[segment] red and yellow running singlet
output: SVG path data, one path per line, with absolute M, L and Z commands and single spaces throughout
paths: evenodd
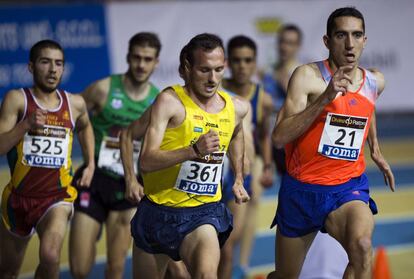
M 75 188 L 70 185 L 72 180 L 72 163 L 71 158 L 74 124 L 70 107 L 69 98 L 66 92 L 57 90 L 57 93 L 60 99 L 60 105 L 55 109 L 47 110 L 46 123 L 42 128 L 34 128 L 27 132 L 17 145 L 12 148 L 7 154 L 8 162 L 11 174 L 11 181 L 7 186 L 13 192 L 20 195 L 35 198 L 47 197 L 66 193 L 64 201 L 73 201 L 77 194 Z M 25 88 L 23 91 L 25 99 L 25 109 L 21 122 L 39 108 L 43 109 L 29 89 Z

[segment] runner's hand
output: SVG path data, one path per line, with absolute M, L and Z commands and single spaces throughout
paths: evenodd
M 235 201 L 238 205 L 239 204 L 246 202 L 250 200 L 250 198 L 242 183 L 240 181 L 236 180 L 232 188 L 233 193 L 235 197 Z
M 211 129 L 205 134 L 201 135 L 195 144 L 201 155 L 204 156 L 210 154 L 214 152 L 219 151 L 219 145 L 220 145 L 218 133 Z
M 348 91 L 348 88 L 351 83 L 352 85 L 352 80 L 350 76 L 349 77 L 349 73 L 353 68 L 353 66 L 349 65 L 345 66 L 343 66 L 339 67 L 332 77 L 325 92 L 326 95 L 329 100 L 332 101 L 336 98 L 337 94 L 340 93 L 344 96 Z
M 142 198 L 144 195 L 144 190 L 142 185 L 138 183 L 137 179 L 134 176 L 131 181 L 127 183 L 126 184 L 126 188 L 124 197 L 129 201 L 135 204 L 139 203 Z
M 92 180 L 95 168 L 94 164 L 92 164 L 88 166 L 82 171 L 82 175 L 80 179 L 78 179 L 77 184 L 78 186 L 83 187 L 89 187 Z
M 26 122 L 28 126 L 29 129 L 34 128 L 39 128 L 43 127 L 46 123 L 46 119 L 47 111 L 42 109 L 37 108 L 34 112 L 30 114 L 26 120 Z
M 388 185 L 393 192 L 395 191 L 395 179 L 392 171 L 390 166 L 385 159 L 382 154 L 381 151 L 378 151 L 370 154 L 372 159 L 381 171 L 383 173 L 385 184 Z
M 261 185 L 265 188 L 270 188 L 273 184 L 273 174 L 271 166 L 270 168 L 266 168 L 264 169 L 261 177 L 260 180 Z

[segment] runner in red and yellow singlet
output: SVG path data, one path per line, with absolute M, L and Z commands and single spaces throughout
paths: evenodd
M 3 101 L 0 112 L 0 154 L 7 154 L 11 175 L 11 180 L 2 193 L 0 231 L 0 278 L 17 278 L 28 242 L 35 230 L 38 234 L 40 242 L 39 263 L 35 274 L 35 278 L 59 278 L 60 253 L 68 221 L 73 212 L 73 202 L 78 194 L 72 185 L 72 166 L 71 155 L 74 129 L 76 128 L 87 165 L 77 183 L 83 187 L 89 186 L 94 171 L 93 142 L 93 133 L 84 102 L 82 98 L 57 89 L 62 77 L 64 66 L 63 50 L 59 44 L 50 40 L 43 40 L 35 44 L 30 51 L 29 71 L 33 74 L 34 87 L 8 91 Z

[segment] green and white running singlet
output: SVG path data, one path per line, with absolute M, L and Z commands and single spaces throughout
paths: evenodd
M 146 98 L 139 101 L 134 101 L 127 95 L 122 82 L 122 75 L 112 75 L 111 77 L 109 93 L 103 110 L 98 114 L 92 117 L 91 120 L 95 136 L 95 156 L 97 160 L 99 168 L 111 176 L 116 177 L 123 176 L 124 174 L 120 156 L 120 150 L 119 137 L 122 128 L 127 127 L 130 123 L 139 118 L 154 101 L 159 91 L 153 84 L 150 84 L 150 89 Z M 137 173 L 137 163 L 140 147 L 140 142 L 134 142 L 134 168 Z

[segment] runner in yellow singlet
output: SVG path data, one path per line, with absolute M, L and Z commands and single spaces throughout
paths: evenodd
M 228 153 L 236 175 L 233 191 L 237 203 L 248 201 L 249 197 L 243 186 L 243 162 L 244 150 L 242 127 L 242 121 L 249 109 L 248 103 L 236 97 L 232 97 L 218 89 L 223 76 L 225 63 L 222 41 L 217 36 L 209 34 L 200 34 L 193 38 L 183 49 L 180 56 L 180 73 L 187 77 L 185 86 L 176 85 L 168 88 L 161 93 L 151 108 L 150 122 L 145 135 L 140 160 L 140 167 L 144 181 L 144 197 L 137 191 L 133 191 L 135 199 L 140 200 L 137 212 L 130 224 L 138 254 L 134 256 L 134 263 L 139 264 L 139 257 L 148 253 L 155 254 L 160 278 L 162 278 L 169 260 L 183 260 L 193 279 L 205 276 L 216 279 L 221 247 L 232 230 L 232 218 L 226 206 L 219 202 L 221 198 L 221 175 L 223 158 Z M 133 146 L 122 144 L 121 150 L 124 146 L 128 149 L 122 151 L 127 185 L 127 189 L 139 189 L 133 170 L 132 153 L 127 151 Z

